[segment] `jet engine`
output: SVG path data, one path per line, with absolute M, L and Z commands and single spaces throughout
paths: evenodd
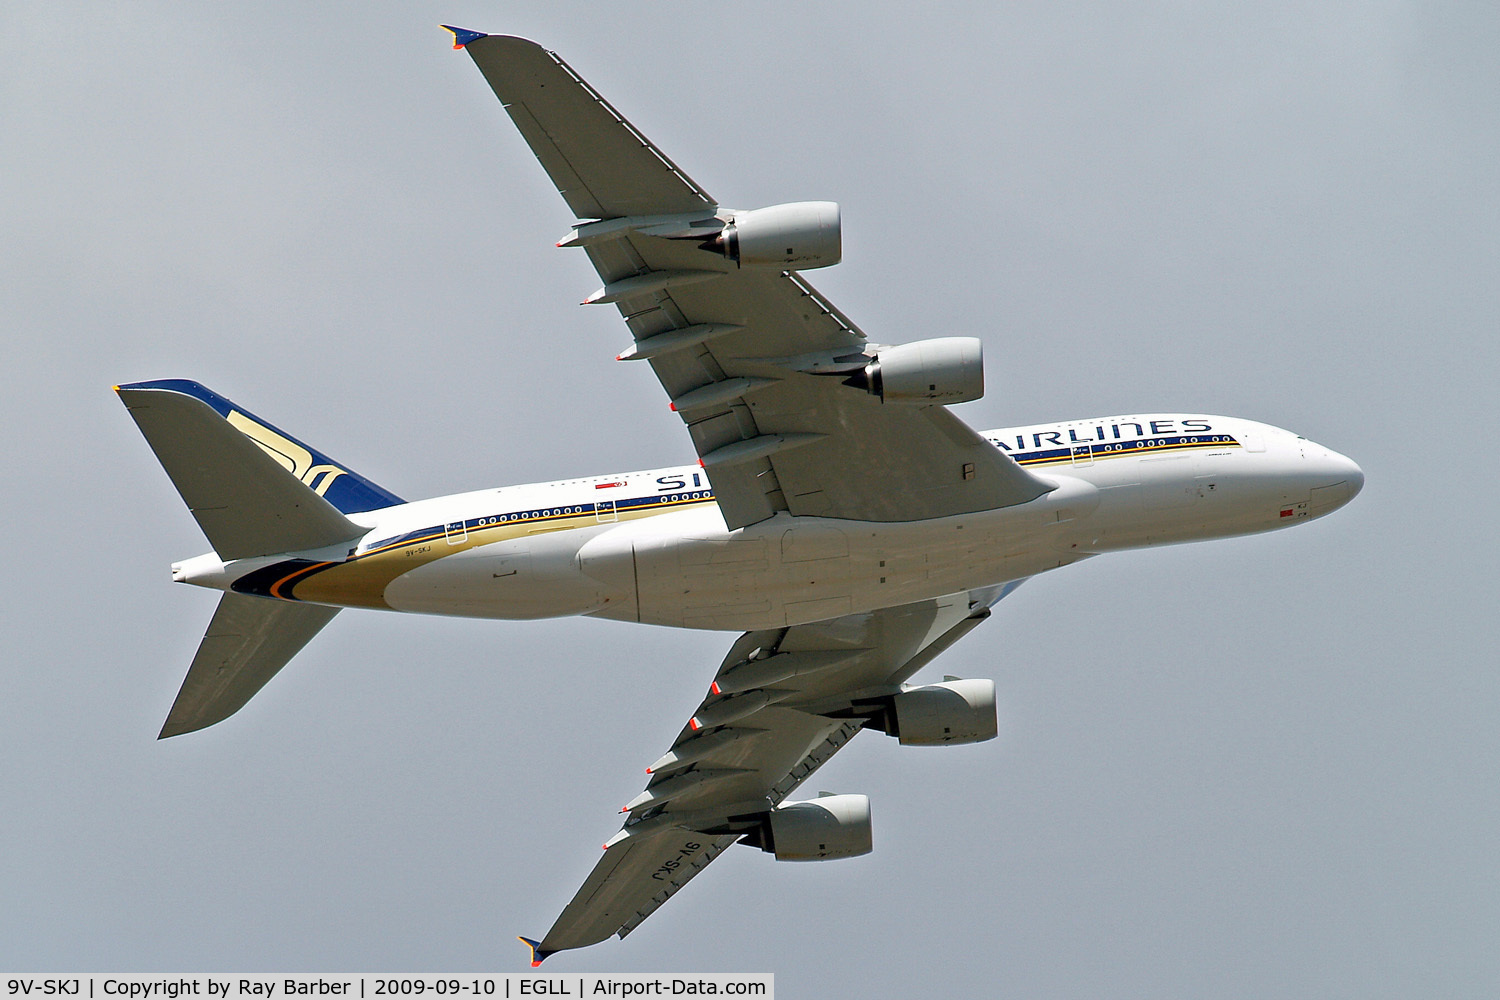
M 702 244 L 702 248 L 720 253 L 743 267 L 763 267 L 798 270 L 828 267 L 841 261 L 841 222 L 839 206 L 832 202 L 800 202 L 735 213 L 722 231 Z
M 983 742 L 996 737 L 998 730 L 994 681 L 987 679 L 949 679 L 942 683 L 909 688 L 892 697 L 889 732 L 904 745 L 927 746 Z
M 851 857 L 870 853 L 872 849 L 872 830 L 869 798 L 861 794 L 820 795 L 816 800 L 785 802 L 770 811 L 759 828 L 749 833 L 744 842 L 775 855 L 777 860 L 808 861 Z
M 862 370 L 845 380 L 845 384 L 861 388 L 889 403 L 916 405 L 948 404 L 979 399 L 984 393 L 982 343 L 978 338 L 952 337 L 934 339 L 882 348 Z

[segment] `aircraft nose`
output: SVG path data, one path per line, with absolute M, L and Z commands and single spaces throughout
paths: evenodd
M 1364 472 L 1354 461 L 1341 454 L 1325 449 L 1325 453 L 1318 461 L 1318 477 L 1322 482 L 1311 490 L 1311 513 L 1314 517 L 1331 512 L 1345 505 L 1362 490 L 1365 480 Z
M 1347 465 L 1346 480 L 1350 489 L 1350 500 L 1362 490 L 1365 480 L 1364 472 L 1356 463 L 1340 454 L 1338 458 Z
M 1348 485 L 1351 499 L 1360 492 L 1364 484 L 1365 478 L 1363 471 L 1352 459 L 1331 450 L 1326 450 L 1326 459 L 1329 478 L 1341 480 Z

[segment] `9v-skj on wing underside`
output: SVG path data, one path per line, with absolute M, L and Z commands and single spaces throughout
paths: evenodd
M 746 633 L 732 646 L 702 703 L 666 754 L 651 765 L 646 790 L 624 806 L 625 824 L 604 846 L 604 856 L 546 936 L 533 944 L 535 963 L 553 952 L 590 945 L 614 934 L 624 937 L 726 848 L 742 840 L 789 861 L 857 856 L 871 850 L 870 806 L 863 795 L 837 795 L 788 804 L 786 798 L 863 728 L 874 728 L 914 745 L 976 742 L 996 735 L 993 681 L 949 679 L 940 685 L 909 687 L 902 682 L 991 615 L 989 608 L 1014 586 L 922 602 L 790 628 Z

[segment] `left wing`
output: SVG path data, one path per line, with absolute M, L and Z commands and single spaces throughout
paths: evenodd
M 237 712 L 339 612 L 338 608 L 284 601 L 227 592 L 221 598 L 158 738 L 167 738 L 206 728 Z
M 744 633 L 725 657 L 709 693 L 666 754 L 652 765 L 646 789 L 623 809 L 629 815 L 622 829 L 604 845 L 605 854 L 542 940 L 522 939 L 532 946 L 534 966 L 554 952 L 592 945 L 614 934 L 623 938 L 729 846 L 741 840 L 771 850 L 767 829 L 771 811 L 864 727 L 894 731 L 889 705 L 904 681 L 990 615 L 990 606 L 1017 587 L 1018 583 L 788 628 Z

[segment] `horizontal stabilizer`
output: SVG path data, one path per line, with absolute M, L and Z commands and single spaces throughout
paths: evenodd
M 339 609 L 226 593 L 220 602 L 158 738 L 166 738 L 202 729 L 233 715 L 336 615 Z
M 350 472 L 193 382 L 172 380 L 116 387 L 119 395 L 220 558 L 226 560 L 320 548 L 358 538 L 366 530 L 348 519 L 344 514 L 399 503 L 400 499 Z M 343 501 L 338 507 L 329 497 Z

